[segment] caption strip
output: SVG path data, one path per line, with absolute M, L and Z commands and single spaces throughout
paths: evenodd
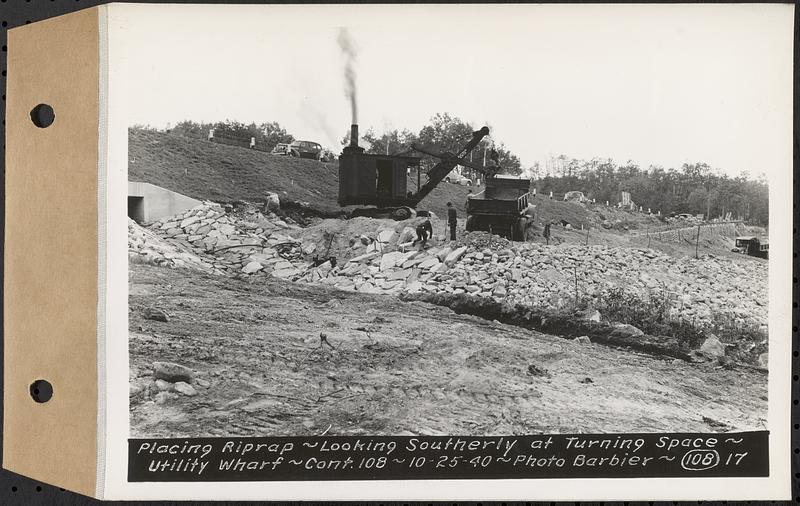
M 754 432 L 707 434 L 604 434 L 472 437 L 468 436 L 326 437 L 202 438 L 172 439 L 129 439 L 129 482 L 185 481 L 255 481 L 300 480 L 567 478 L 648 477 L 768 477 L 768 431 Z

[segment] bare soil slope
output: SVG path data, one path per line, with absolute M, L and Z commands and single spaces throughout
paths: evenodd
M 336 201 L 338 194 L 338 161 L 327 163 L 270 154 L 259 151 L 149 130 L 129 129 L 129 180 L 152 183 L 197 199 L 226 203 L 239 201 L 264 202 L 269 191 L 277 193 L 283 201 L 307 202 L 309 207 L 323 214 L 341 213 L 342 209 Z M 418 207 L 433 211 L 440 217 L 446 215 L 446 202 L 451 201 L 461 210 L 466 203 L 467 187 L 442 182 Z M 416 178 L 409 177 L 409 189 L 416 189 Z
M 234 279 L 148 265 L 132 264 L 130 274 L 131 425 L 133 437 L 158 437 L 244 435 L 468 434 L 475 435 L 580 432 L 714 431 L 763 429 L 767 410 L 767 377 L 754 371 L 690 364 L 595 344 L 582 345 L 569 340 L 453 312 L 448 309 L 419 302 L 403 302 L 394 297 L 336 291 L 328 288 L 260 279 Z M 152 363 L 158 361 L 174 362 L 196 370 L 195 396 L 174 392 L 169 384 L 155 385 Z M 167 323 L 144 318 L 145 309 L 156 306 L 172 316 Z M 320 333 L 325 333 L 330 346 L 321 342 Z

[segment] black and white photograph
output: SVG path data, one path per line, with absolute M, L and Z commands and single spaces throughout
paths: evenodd
M 3 467 L 13 477 L 7 489 L 17 501 L 67 492 L 118 501 L 576 502 L 789 500 L 793 495 L 795 382 L 793 265 L 795 24 L 792 4 L 192 4 L 91 3 L 71 9 L 54 4 L 54 17 L 4 18 L 1 36 L 5 116 Z
M 393 9 L 389 20 L 378 7 L 349 16 L 267 10 L 242 13 L 169 10 L 141 24 L 132 10 L 123 29 L 132 54 L 127 62 L 128 285 L 130 438 L 453 436 L 648 433 L 733 433 L 769 430 L 770 312 L 770 196 L 791 169 L 791 40 L 791 15 L 776 6 L 527 6 L 517 9 L 475 5 Z

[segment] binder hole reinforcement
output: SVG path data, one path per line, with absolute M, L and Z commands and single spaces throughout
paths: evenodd
M 43 403 L 47 402 L 52 398 L 53 392 L 53 387 L 48 381 L 40 379 L 33 382 L 30 386 L 30 394 L 34 401 L 38 403 Z
M 50 126 L 55 121 L 55 114 L 53 108 L 46 104 L 40 104 L 31 109 L 30 116 L 32 121 L 38 128 L 45 128 Z

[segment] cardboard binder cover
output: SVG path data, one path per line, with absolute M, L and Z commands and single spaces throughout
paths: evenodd
M 5 335 L 3 466 L 15 472 L 89 495 L 95 495 L 97 468 L 97 429 L 98 355 L 97 351 L 98 269 L 98 146 L 100 90 L 98 7 L 10 30 L 7 97 L 5 271 L 4 293 Z M 49 104 L 55 113 L 55 121 L 45 129 L 34 125 L 30 113 L 38 104 Z M 53 386 L 52 398 L 43 404 L 33 400 L 29 387 L 36 380 L 45 380 Z

